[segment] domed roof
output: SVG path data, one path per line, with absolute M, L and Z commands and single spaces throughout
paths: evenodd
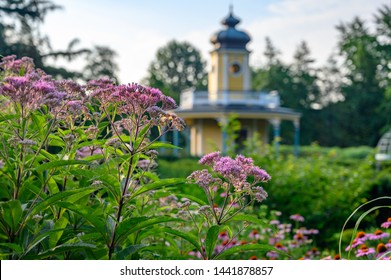
M 222 24 L 227 27 L 226 29 L 218 32 L 213 35 L 212 36 L 210 41 L 215 45 L 216 49 L 246 49 L 246 44 L 251 40 L 250 36 L 246 33 L 242 31 L 237 30 L 235 27 L 240 21 L 238 18 L 234 17 L 232 11 L 232 7 L 228 16 L 222 20 Z
M 382 136 L 377 145 L 377 152 L 375 156 L 375 159 L 378 161 L 391 160 L 391 130 L 390 130 Z

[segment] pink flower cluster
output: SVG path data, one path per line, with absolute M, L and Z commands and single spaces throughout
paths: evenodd
M 24 115 L 43 106 L 47 106 L 52 115 L 61 120 L 70 120 L 74 122 L 78 119 L 92 119 L 93 113 L 88 110 L 89 104 L 100 106 L 100 109 L 112 107 L 116 107 L 116 112 L 120 114 L 123 118 L 130 118 L 134 115 L 139 121 L 134 121 L 133 126 L 141 127 L 149 123 L 153 126 L 162 126 L 168 129 L 173 129 L 182 130 L 185 126 L 184 121 L 173 113 L 169 111 L 178 107 L 172 98 L 165 95 L 158 89 L 142 86 L 134 83 L 125 85 L 115 85 L 112 81 L 107 79 L 93 80 L 88 82 L 85 87 L 71 80 L 65 80 L 57 81 L 39 69 L 35 69 L 33 61 L 29 58 L 16 59 L 16 56 L 8 56 L 3 58 L 0 63 L 0 67 L 4 73 L 4 78 L 0 85 L 0 95 L 4 96 L 15 105 L 22 107 Z
M 390 260 L 389 254 L 391 253 L 391 238 L 386 244 L 383 240 L 389 239 L 390 234 L 379 229 L 378 229 L 371 233 L 367 233 L 363 231 L 359 231 L 349 246 L 346 247 L 345 251 L 349 251 L 355 249 L 356 257 L 373 257 L 377 259 L 385 259 Z M 388 229 L 391 218 L 388 218 L 389 219 L 380 226 Z M 375 241 L 379 243 L 377 245 L 373 243 Z
M 219 152 L 213 152 L 202 157 L 199 162 L 200 164 L 205 165 L 212 167 L 213 171 L 220 175 L 224 178 L 230 183 L 234 186 L 236 191 L 241 191 L 244 189 L 248 189 L 250 185 L 247 181 L 248 176 L 254 178 L 252 185 L 254 185 L 259 182 L 266 182 L 270 180 L 271 176 L 264 170 L 254 165 L 252 158 L 247 158 L 242 155 L 237 155 L 235 159 L 227 156 L 221 156 Z M 264 192 L 260 188 L 259 191 Z
M 271 177 L 266 171 L 256 166 L 251 158 L 247 158 L 242 155 L 237 155 L 235 159 L 227 156 L 221 156 L 220 152 L 213 152 L 202 157 L 199 161 L 200 164 L 210 166 L 215 173 L 222 177 L 226 185 L 220 183 L 223 181 L 215 180 L 213 176 L 206 170 L 193 172 L 188 178 L 189 181 L 194 181 L 204 189 L 214 186 L 218 183 L 223 187 L 229 186 L 233 186 L 235 193 L 246 193 L 251 196 L 256 200 L 260 202 L 267 198 L 267 192 L 261 187 L 256 185 L 257 183 L 270 181 Z M 224 191 L 224 196 L 229 196 L 230 188 L 229 188 Z M 252 176 L 253 180 L 250 184 L 247 179 Z

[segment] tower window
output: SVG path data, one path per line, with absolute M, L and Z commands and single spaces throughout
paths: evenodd
M 239 63 L 235 62 L 231 64 L 230 69 L 229 69 L 232 74 L 239 74 L 241 70 L 241 67 Z

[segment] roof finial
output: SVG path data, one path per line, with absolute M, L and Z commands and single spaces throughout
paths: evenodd
M 233 6 L 232 1 L 229 6 L 229 12 L 232 16 L 233 12 Z

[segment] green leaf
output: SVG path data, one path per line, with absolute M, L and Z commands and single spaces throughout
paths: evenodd
M 47 163 L 42 164 L 38 167 L 36 169 L 37 172 L 42 172 L 42 171 L 54 168 L 63 166 L 76 165 L 90 165 L 91 163 L 87 161 L 81 160 L 56 160 L 58 161 L 54 161 Z
M 208 230 L 205 242 L 205 247 L 208 259 L 211 259 L 215 247 L 218 239 L 218 236 L 221 230 L 221 227 L 217 225 L 211 226 Z
M 58 231 L 62 231 L 64 229 L 51 229 L 53 230 L 49 230 L 42 232 L 38 235 L 26 246 L 24 251 L 20 258 L 22 258 L 27 255 L 27 254 L 44 240 L 49 237 L 51 233 Z
M 77 250 L 94 249 L 96 248 L 96 246 L 92 244 L 81 242 L 77 242 L 79 243 L 73 243 L 69 244 L 69 243 L 62 244 L 56 247 L 43 252 L 38 255 L 39 258 L 42 259 L 64 253 L 65 252 L 73 251 Z
M 46 119 L 40 114 L 38 114 L 34 112 L 31 113 L 31 114 L 33 125 L 34 123 L 34 130 L 38 130 L 42 139 L 45 135 L 45 133 L 44 128 L 46 124 Z
M 14 233 L 16 231 L 20 220 L 22 217 L 23 212 L 21 202 L 18 200 L 9 200 L 11 201 L 1 202 L 0 206 L 1 210 L 1 215 L 6 223 L 11 229 Z
M 245 245 L 240 245 L 229 248 L 225 250 L 220 253 L 218 253 L 214 259 L 223 259 L 227 257 L 237 253 L 241 253 L 251 251 L 257 251 L 257 253 L 263 253 L 271 251 L 275 251 L 284 255 L 288 255 L 286 253 L 282 251 L 277 249 L 273 246 L 268 244 L 243 244 Z
M 158 217 L 138 217 L 126 219 L 120 223 L 116 231 L 116 242 L 117 244 L 125 237 L 137 231 L 153 225 L 161 223 L 177 221 L 182 221 L 178 219 L 166 216 L 160 216 Z
M 145 134 L 148 132 L 151 126 L 150 122 L 149 124 L 148 124 L 142 128 L 138 135 L 137 139 L 135 140 L 134 147 L 135 150 L 139 150 L 138 149 L 141 143 L 144 139 Z
M 186 182 L 185 181 L 185 179 L 181 178 L 172 178 L 168 179 L 162 179 L 156 182 L 155 182 L 148 184 L 145 185 L 140 188 L 131 195 L 131 198 L 134 198 L 143 193 L 153 190 L 161 188 L 166 186 L 170 186 L 182 183 Z
M 10 249 L 17 254 L 21 254 L 23 251 L 21 247 L 17 244 L 13 243 L 0 243 L 0 247 L 4 247 Z
M 175 193 L 175 197 L 176 196 L 179 198 L 186 198 L 192 201 L 197 203 L 202 206 L 202 205 L 206 205 L 209 204 L 205 201 L 199 198 L 189 194 L 183 194 Z
M 99 189 L 100 188 L 94 187 L 88 187 L 90 188 L 77 189 L 69 190 L 57 193 L 47 197 L 43 200 L 35 205 L 31 210 L 29 214 L 29 216 L 36 214 L 50 206 L 51 206 L 65 199 L 69 202 L 74 202 L 83 197 Z
M 49 245 L 51 248 L 56 246 L 59 240 L 63 234 L 65 228 L 69 221 L 64 215 L 59 219 L 58 219 L 54 225 L 54 229 L 59 231 L 55 231 L 50 234 L 49 243 Z
M 124 260 L 129 259 L 129 258 L 132 254 L 137 252 L 139 250 L 143 248 L 149 246 L 146 244 L 134 244 L 136 245 L 132 245 L 128 246 L 122 250 L 117 253 L 116 254 L 116 259 L 120 260 Z
M 81 177 L 82 176 L 84 177 L 92 183 L 94 180 L 98 180 L 102 182 L 114 196 L 117 200 L 119 200 L 120 194 L 120 184 L 117 178 L 117 177 L 114 176 L 100 170 L 94 170 L 78 169 L 74 169 L 69 172 L 73 175 Z
M 201 246 L 199 243 L 198 239 L 193 235 L 192 234 L 181 231 L 166 227 L 165 226 L 162 230 L 167 233 L 180 237 L 185 240 L 192 244 L 200 253 L 201 251 Z
M 95 229 L 95 230 L 99 232 L 106 242 L 107 240 L 106 229 L 104 221 L 101 217 L 97 217 L 96 214 L 94 214 L 90 213 L 89 208 L 84 207 L 84 206 L 68 202 L 58 202 L 57 205 L 75 213 L 81 216 L 91 224 Z
M 166 142 L 162 142 L 158 141 L 153 143 L 149 146 L 148 145 L 148 149 L 157 149 L 162 148 L 179 149 L 183 149 L 179 147 Z
M 51 154 L 45 150 L 43 149 L 41 149 L 39 153 L 46 158 L 51 161 L 54 161 L 58 159 L 56 155 Z

